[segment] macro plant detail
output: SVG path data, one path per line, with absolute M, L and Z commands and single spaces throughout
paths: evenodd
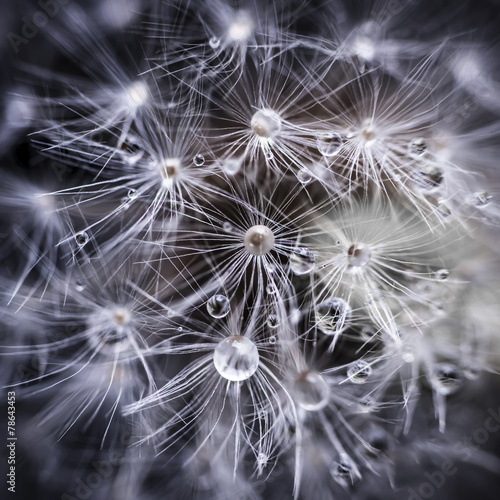
M 21 498 L 76 500 L 90 499 L 306 500 L 355 499 L 492 498 L 500 481 L 499 384 L 500 355 L 499 264 L 500 47 L 496 27 L 500 6 L 495 0 L 457 4 L 424 0 L 347 1 L 131 0 L 24 0 L 9 8 L 0 49 L 11 74 L 2 79 L 0 212 L 1 218 L 0 354 L 2 387 L 16 396 L 18 429 L 17 454 L 22 459 L 14 486 Z

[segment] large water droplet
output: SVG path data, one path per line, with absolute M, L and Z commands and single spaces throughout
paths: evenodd
M 342 138 L 339 133 L 333 132 L 326 132 L 318 135 L 316 141 L 317 147 L 319 151 L 322 155 L 326 157 L 330 157 L 336 155 L 340 150 L 342 146 L 343 142 Z
M 450 363 L 441 363 L 434 366 L 431 375 L 431 383 L 437 392 L 445 396 L 455 394 L 462 387 L 463 381 L 462 373 L 458 367 Z
M 409 155 L 414 158 L 418 158 L 423 156 L 426 152 L 428 147 L 426 141 L 422 138 L 418 138 L 413 140 L 412 140 L 409 146 Z
M 294 392 L 297 403 L 304 409 L 308 411 L 319 411 L 327 405 L 329 397 L 329 388 L 323 377 L 315 371 L 305 371 L 298 374 L 294 382 Z
M 321 331 L 327 335 L 333 335 L 341 333 L 349 327 L 352 313 L 352 310 L 349 304 L 340 298 L 331 298 L 319 304 L 316 308 L 316 319 L 318 327 Z
M 260 137 L 269 139 L 278 135 L 281 130 L 281 117 L 272 109 L 265 108 L 261 110 L 258 110 L 253 116 L 251 120 L 251 129 Z
M 86 288 L 87 284 L 86 280 L 82 277 L 77 277 L 75 281 L 75 287 L 76 291 L 80 292 L 82 291 Z
M 315 255 L 310 249 L 301 247 L 294 250 L 290 258 L 290 265 L 293 272 L 297 275 L 304 275 L 310 273 L 314 269 L 315 263 Z
M 221 43 L 221 40 L 217 37 L 214 36 L 209 39 L 209 44 L 212 49 L 215 49 L 219 47 Z
M 81 247 L 82 247 L 89 241 L 89 237 L 87 233 L 84 231 L 77 233 L 74 238 L 75 238 L 76 243 Z
M 424 191 L 432 191 L 439 188 L 442 184 L 444 179 L 444 175 L 442 169 L 436 166 L 428 165 L 424 165 L 413 174 L 412 179 L 415 185 L 420 189 Z
M 266 254 L 273 249 L 275 241 L 274 234 L 269 227 L 262 225 L 256 225 L 248 229 L 244 237 L 244 246 L 249 253 L 255 256 L 261 256 Z
M 210 315 L 215 318 L 222 318 L 228 315 L 230 311 L 230 303 L 229 299 L 225 296 L 220 294 L 216 294 L 207 301 L 207 310 Z
M 215 349 L 214 354 L 214 365 L 219 374 L 226 379 L 232 381 L 241 381 L 246 380 L 252 376 L 257 370 L 259 362 L 259 354 L 256 346 L 249 338 L 240 336 L 230 336 L 219 343 Z
M 303 185 L 308 185 L 314 178 L 314 177 L 311 171 L 304 167 L 299 170 L 296 175 L 299 182 Z
M 271 329 L 275 329 L 279 327 L 280 323 L 278 316 L 275 314 L 271 314 L 268 316 L 267 323 L 268 327 Z
M 350 381 L 357 384 L 361 384 L 365 383 L 370 376 L 372 372 L 372 368 L 366 361 L 362 360 L 357 360 L 350 365 L 347 371 L 347 375 Z
M 347 252 L 348 258 L 348 262 L 351 267 L 361 267 L 366 265 L 369 261 L 371 257 L 371 249 L 366 245 L 361 243 L 359 244 L 352 244 L 349 248 Z
M 203 155 L 201 154 L 196 154 L 193 158 L 193 162 L 195 166 L 199 167 L 203 165 L 205 163 L 205 159 Z

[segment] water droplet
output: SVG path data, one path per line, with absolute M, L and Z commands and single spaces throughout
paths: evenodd
M 366 245 L 361 243 L 359 244 L 352 244 L 349 248 L 347 252 L 349 266 L 354 267 L 361 267 L 366 265 L 369 261 L 371 257 L 371 249 Z
M 127 195 L 130 200 L 135 200 L 139 195 L 138 191 L 135 189 L 130 189 Z
M 221 40 L 217 37 L 214 36 L 209 39 L 209 44 L 212 49 L 215 49 L 219 47 L 221 43 Z
M 228 315 L 230 311 L 230 303 L 229 299 L 225 296 L 220 294 L 216 294 L 207 301 L 207 310 L 210 315 L 215 318 L 222 318 Z
M 75 281 L 75 287 L 76 291 L 80 292 L 82 291 L 86 288 L 87 284 L 86 280 L 82 277 L 77 277 Z
M 437 280 L 441 280 L 442 281 L 446 280 L 449 276 L 450 275 L 450 271 L 446 269 L 441 269 L 437 271 L 436 270 L 435 276 Z
M 294 382 L 294 393 L 297 403 L 304 409 L 308 411 L 319 411 L 327 405 L 329 397 L 329 389 L 327 384 L 323 377 L 316 371 L 305 371 L 298 374 Z
M 424 191 L 433 191 L 441 186 L 444 178 L 443 170 L 437 166 L 425 165 L 420 168 L 413 174 L 412 179 L 416 186 L 420 189 Z
M 82 247 L 89 241 L 89 237 L 87 233 L 84 231 L 77 233 L 74 238 L 75 238 L 76 243 L 81 247 Z
M 222 164 L 222 168 L 225 173 L 229 175 L 234 175 L 238 173 L 241 168 L 241 161 L 237 159 L 231 158 L 225 160 Z
M 271 314 L 268 316 L 267 323 L 268 327 L 271 329 L 275 329 L 279 327 L 280 322 L 278 316 L 275 314 Z
M 296 173 L 297 178 L 301 184 L 306 185 L 310 183 L 314 178 L 313 174 L 306 168 L 302 168 Z
M 366 382 L 372 373 L 372 369 L 370 365 L 366 361 L 362 360 L 357 360 L 350 365 L 347 371 L 347 375 L 351 382 L 358 384 L 362 384 Z
M 327 335 L 332 335 L 341 333 L 347 329 L 350 325 L 352 310 L 349 304 L 342 299 L 338 298 L 331 298 L 319 304 L 316 308 L 316 319 L 318 327 L 321 331 Z
M 255 134 L 262 138 L 270 139 L 275 137 L 281 132 L 281 117 L 272 109 L 265 108 L 257 111 L 253 116 L 251 120 L 251 127 Z
M 409 364 L 414 362 L 415 360 L 415 356 L 412 349 L 410 348 L 405 348 L 403 351 L 402 355 L 402 359 L 404 362 Z
M 275 345 L 277 341 L 277 337 L 273 335 L 269 337 L 269 342 L 271 345 Z
M 194 165 L 198 167 L 202 166 L 205 162 L 205 159 L 203 155 L 199 154 L 198 154 L 194 156 L 193 161 Z
M 440 363 L 433 367 L 431 378 L 431 383 L 437 392 L 445 396 L 455 394 L 461 388 L 463 381 L 462 374 L 458 367 L 449 363 Z
M 232 224 L 228 222 L 224 222 L 222 226 L 224 231 L 229 232 L 227 233 L 232 233 L 233 231 L 233 226 Z
M 315 255 L 310 249 L 302 247 L 294 250 L 290 258 L 290 266 L 292 271 L 297 275 L 304 275 L 310 273 L 314 269 L 315 263 Z
M 226 379 L 232 381 L 241 381 L 246 380 L 252 376 L 257 370 L 259 362 L 259 354 L 256 346 L 249 338 L 240 336 L 230 336 L 219 343 L 215 349 L 214 354 L 214 365 L 219 374 Z
M 333 132 L 329 132 L 327 133 L 322 133 L 318 135 L 316 140 L 317 148 L 322 155 L 326 157 L 331 157 L 336 155 L 340 150 L 342 146 L 343 142 L 342 138 L 339 133 Z
M 409 147 L 409 154 L 411 157 L 418 158 L 423 156 L 426 152 L 428 147 L 426 141 L 422 138 L 418 138 L 411 141 Z
M 265 158 L 268 160 L 272 160 L 274 158 L 274 154 L 271 150 L 267 150 L 265 154 Z
M 493 197 L 486 192 L 475 192 L 473 196 L 473 201 L 475 206 L 481 208 L 488 206 L 492 198 Z
M 257 256 L 261 256 L 266 254 L 273 249 L 275 242 L 275 238 L 271 229 L 263 225 L 256 225 L 247 230 L 244 237 L 244 245 L 247 251 L 252 255 Z
M 342 458 L 334 464 L 331 471 L 333 479 L 339 484 L 344 487 L 348 487 L 354 483 L 354 475 L 353 468 L 351 464 L 347 458 Z

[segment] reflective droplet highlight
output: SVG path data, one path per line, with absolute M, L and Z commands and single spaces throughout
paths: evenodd
M 219 343 L 215 349 L 214 354 L 214 365 L 219 374 L 226 379 L 232 381 L 241 381 L 246 380 L 252 376 L 257 370 L 259 362 L 259 354 L 256 346 L 249 338 L 241 336 L 230 336 Z
M 214 318 L 222 318 L 228 315 L 230 311 L 230 303 L 229 299 L 225 296 L 220 294 L 216 294 L 207 301 L 207 310 L 210 315 Z
M 279 115 L 272 109 L 265 108 L 256 112 L 251 119 L 251 127 L 255 134 L 262 138 L 266 138 L 268 139 L 276 137 L 281 130 L 282 123 Z
M 203 155 L 199 154 L 198 154 L 194 156 L 193 161 L 194 165 L 199 167 L 203 165 L 205 163 L 205 159 Z
M 299 275 L 304 275 L 310 273 L 314 269 L 315 265 L 315 255 L 310 249 L 303 247 L 294 250 L 290 258 L 290 267 L 294 274 Z
M 342 146 L 343 142 L 342 138 L 339 133 L 333 132 L 332 132 L 318 134 L 316 142 L 318 151 L 325 157 L 331 157 L 336 155 L 340 150 Z
M 350 325 L 352 310 L 349 304 L 342 299 L 338 298 L 331 298 L 319 304 L 316 308 L 316 321 L 319 329 L 327 335 L 333 335 L 341 333 L 347 329 Z
M 294 382 L 294 395 L 297 402 L 304 410 L 311 411 L 319 411 L 327 405 L 329 397 L 329 388 L 323 377 L 317 371 L 305 371 L 298 374 Z
M 348 262 L 349 266 L 354 267 L 361 267 L 366 265 L 370 261 L 371 255 L 371 251 L 369 247 L 364 244 L 361 243 L 357 244 L 352 244 L 349 248 L 347 252 Z
M 77 233 L 74 238 L 75 238 L 76 243 L 81 247 L 82 247 L 89 241 L 89 237 L 87 233 L 84 231 Z
M 362 360 L 357 360 L 350 365 L 347 371 L 347 375 L 350 381 L 357 384 L 362 384 L 366 382 L 372 373 L 372 369 L 370 365 L 366 361 Z

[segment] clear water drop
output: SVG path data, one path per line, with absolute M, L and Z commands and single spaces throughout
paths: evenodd
M 297 275 L 304 275 L 310 273 L 314 269 L 315 265 L 315 255 L 310 249 L 303 247 L 294 250 L 290 258 L 290 266 L 292 271 Z
M 406 363 L 410 364 L 414 362 L 415 360 L 415 356 L 412 349 L 410 348 L 405 348 L 403 351 L 402 356 L 402 360 Z
M 274 154 L 271 150 L 267 150 L 265 154 L 265 158 L 269 161 L 273 159 L 274 158 Z
M 428 147 L 426 142 L 425 139 L 421 138 L 416 138 L 418 139 L 414 139 L 410 142 L 409 149 L 409 155 L 414 158 L 418 158 L 424 156 L 427 151 Z
M 251 120 L 251 127 L 255 134 L 262 138 L 269 139 L 276 137 L 280 133 L 282 124 L 280 116 L 272 109 L 265 108 L 257 111 L 253 116 Z
M 271 229 L 263 225 L 256 225 L 247 230 L 244 237 L 244 244 L 245 248 L 251 255 L 258 256 L 266 255 L 268 253 L 273 249 L 275 242 L 275 238 Z
M 493 197 L 486 192 L 475 192 L 473 196 L 473 200 L 474 204 L 476 207 L 481 208 L 485 207 L 489 205 L 492 198 Z
M 202 166 L 205 162 L 205 159 L 203 155 L 202 154 L 198 154 L 194 156 L 193 161 L 194 165 L 198 167 Z
M 298 374 L 294 382 L 294 394 L 297 402 L 305 411 L 319 411 L 327 405 L 329 398 L 329 389 L 327 384 L 323 377 L 316 371 L 305 371 Z
M 413 174 L 412 179 L 415 185 L 420 189 L 428 192 L 433 191 L 437 189 L 442 185 L 444 178 L 444 174 L 441 168 L 435 166 L 429 165 L 425 165 L 420 168 Z
M 336 155 L 340 150 L 342 146 L 343 142 L 342 138 L 339 133 L 333 132 L 328 132 L 326 133 L 322 133 L 318 135 L 316 140 L 317 148 L 322 155 L 326 157 L 331 157 Z
M 279 327 L 280 323 L 278 316 L 275 314 L 271 314 L 268 316 L 267 323 L 268 327 L 271 329 L 276 329 Z
M 372 369 L 370 365 L 366 361 L 362 360 L 357 360 L 350 365 L 347 371 L 347 375 L 350 381 L 357 384 L 362 384 L 366 382 L 372 373 Z
M 77 277 L 75 281 L 75 287 L 76 291 L 80 292 L 82 291 L 86 288 L 87 284 L 86 280 L 82 277 Z
M 129 200 L 134 200 L 138 198 L 139 194 L 137 190 L 132 188 L 132 189 L 129 190 L 127 196 Z
M 277 337 L 273 335 L 269 337 L 269 342 L 271 345 L 275 345 L 277 341 Z
M 215 349 L 214 354 L 214 365 L 219 374 L 226 379 L 232 381 L 244 381 L 251 377 L 257 370 L 259 363 L 259 354 L 256 346 L 249 338 L 241 336 L 231 336 L 219 342 Z
M 463 378 L 462 373 L 458 367 L 450 363 L 441 363 L 434 366 L 431 375 L 431 383 L 435 390 L 440 394 L 446 396 L 452 395 L 459 391 L 463 383 Z
M 366 245 L 362 243 L 352 244 L 347 251 L 347 255 L 349 266 L 354 267 L 362 267 L 366 265 L 370 260 L 371 256 L 371 252 L 370 248 Z
M 82 247 L 89 241 L 89 237 L 87 233 L 84 231 L 77 233 L 74 238 L 75 238 L 76 243 L 81 247 Z
M 214 318 L 222 318 L 228 315 L 230 311 L 230 303 L 229 299 L 225 296 L 220 294 L 216 294 L 207 301 L 207 310 L 210 315 Z
M 314 178 L 313 174 L 306 168 L 302 168 L 296 174 L 297 178 L 302 185 L 308 185 Z
M 230 158 L 225 160 L 222 164 L 222 168 L 225 173 L 229 175 L 235 175 L 239 172 L 241 168 L 241 164 L 240 160 L 232 158 Z
M 316 308 L 316 321 L 319 329 L 326 335 L 333 335 L 341 333 L 347 329 L 350 325 L 352 313 L 352 309 L 349 304 L 342 299 L 333 297 L 319 304 Z
M 216 49 L 220 46 L 221 42 L 221 40 L 217 37 L 214 36 L 209 39 L 209 44 L 212 49 Z

